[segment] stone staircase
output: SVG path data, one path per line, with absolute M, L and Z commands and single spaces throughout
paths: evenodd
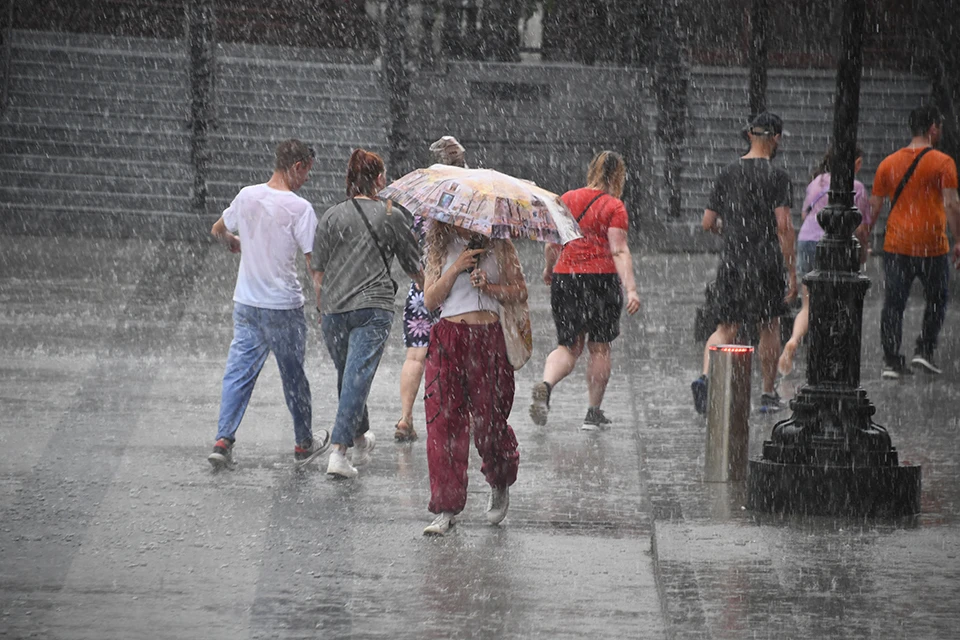
M 10 101 L 0 128 L 0 229 L 16 229 L 31 232 L 77 232 L 121 226 L 152 225 L 154 229 L 168 221 L 189 215 L 192 181 L 188 124 L 189 95 L 184 44 L 179 41 L 14 31 L 12 42 Z
M 211 168 L 208 184 L 207 212 L 219 215 L 243 185 L 265 181 L 272 171 L 275 145 L 284 138 L 297 137 L 315 148 L 316 158 L 309 179 L 299 193 L 312 202 L 319 216 L 330 205 L 344 199 L 347 160 L 353 149 L 359 147 L 378 152 L 385 157 L 388 127 L 387 103 L 380 88 L 380 74 L 369 54 L 356 53 L 353 63 L 337 62 L 328 52 L 267 46 L 237 45 L 219 45 L 217 53 L 217 124 L 211 139 Z

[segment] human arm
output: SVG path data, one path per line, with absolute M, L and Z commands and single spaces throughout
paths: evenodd
M 324 275 L 324 272 L 320 271 L 314 271 L 310 271 L 312 277 L 316 303 L 316 308 L 318 313 L 322 313 L 321 299 L 322 283 Z
M 211 234 L 220 242 L 226 246 L 233 253 L 241 253 L 240 239 L 228 230 L 222 215 L 214 224 L 211 230 Z
M 958 199 L 958 190 L 955 188 L 942 189 L 946 216 L 954 241 L 954 245 L 951 254 L 951 260 L 956 268 L 960 270 L 960 199 Z
M 868 224 L 868 231 L 872 230 L 878 218 L 884 202 L 884 197 L 879 195 L 871 195 L 869 198 L 869 206 L 871 211 L 872 217 Z
M 562 245 L 551 243 L 544 244 L 544 252 L 545 266 L 543 272 L 543 280 L 545 284 L 549 286 L 552 282 L 552 272 L 562 252 Z
M 527 289 L 518 256 L 512 244 L 502 250 L 504 264 L 500 266 L 501 272 L 500 283 L 489 283 L 486 279 L 486 273 L 481 269 L 477 268 L 471 274 L 471 284 L 486 294 L 503 303 L 523 302 L 527 300 Z
M 451 267 L 444 272 L 437 278 L 427 278 L 424 284 L 424 304 L 429 311 L 435 311 L 448 296 L 459 274 L 469 268 L 475 268 L 478 261 L 478 256 L 486 251 L 485 249 L 477 249 L 473 250 L 464 250 Z
M 775 214 L 777 226 L 777 233 L 784 260 L 785 266 L 788 276 L 788 289 L 786 301 L 791 304 L 797 297 L 797 282 L 795 266 L 796 250 L 796 234 L 791 215 L 791 210 L 789 206 L 780 206 L 775 209 Z
M 625 229 L 610 227 L 607 233 L 608 241 L 616 270 L 627 297 L 626 308 L 628 314 L 632 315 L 640 309 L 640 302 L 633 270 L 632 257 L 628 243 L 628 234 Z
M 722 230 L 722 220 L 716 211 L 708 208 L 704 210 L 702 221 L 702 226 L 703 230 L 719 234 Z
M 387 214 L 391 232 L 394 238 L 394 252 L 401 267 L 404 271 L 422 290 L 424 283 L 423 274 L 420 264 L 420 244 L 413 227 L 413 216 L 404 208 L 388 200 L 387 209 Z M 391 215 L 390 210 L 395 207 L 402 215 Z

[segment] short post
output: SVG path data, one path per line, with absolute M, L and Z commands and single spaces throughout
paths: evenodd
M 743 481 L 746 477 L 749 448 L 749 428 L 751 369 L 753 347 L 740 345 L 714 345 L 709 348 L 709 374 L 706 450 L 704 481 L 709 482 Z

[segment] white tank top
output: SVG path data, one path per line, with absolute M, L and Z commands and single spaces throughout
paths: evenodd
M 483 293 L 471 284 L 469 272 L 464 271 L 458 275 L 447 298 L 442 302 L 441 318 L 446 318 L 469 312 L 483 310 L 501 314 L 499 301 L 490 296 Z M 488 283 L 494 284 L 499 283 L 501 277 L 492 246 L 487 252 L 481 255 L 478 267 L 486 273 Z M 465 249 L 467 245 L 466 241 L 457 236 L 449 243 L 446 262 L 441 272 L 445 274 Z

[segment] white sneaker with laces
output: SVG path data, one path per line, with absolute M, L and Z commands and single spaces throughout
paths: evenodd
M 497 525 L 505 519 L 509 505 L 509 487 L 503 487 L 501 488 L 493 487 L 488 502 L 486 517 L 489 523 L 493 525 Z
M 434 535 L 443 536 L 455 523 L 455 515 L 451 512 L 441 512 L 423 531 L 423 535 Z
M 344 478 L 354 478 L 358 475 L 358 471 L 350 462 L 339 448 L 335 448 L 329 457 L 328 463 L 327 474 L 333 476 L 338 476 Z
M 372 452 L 375 447 L 375 437 L 373 433 L 369 431 L 364 434 L 363 439 L 355 439 L 352 457 L 352 463 L 354 467 L 359 467 L 365 465 L 370 461 Z

